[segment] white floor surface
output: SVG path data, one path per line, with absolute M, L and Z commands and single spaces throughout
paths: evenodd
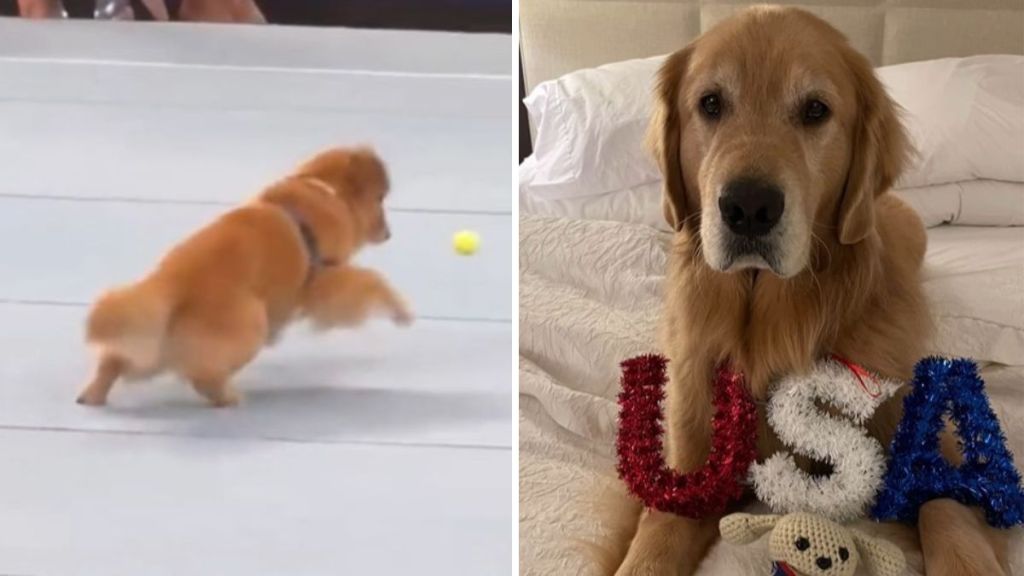
M 512 38 L 508 36 L 196 25 L 37 23 L 0 19 L 0 576 L 461 575 L 513 574 L 516 566 L 516 249 Z M 108 408 L 90 410 L 73 403 L 91 361 L 81 340 L 85 306 L 100 290 L 143 274 L 170 245 L 323 146 L 373 143 L 390 166 L 394 188 L 389 205 L 393 241 L 362 254 L 360 261 L 383 271 L 412 302 L 419 321 L 404 331 L 379 321 L 361 330 L 316 335 L 298 326 L 238 375 L 245 403 L 232 411 L 208 409 L 187 385 L 170 378 L 115 388 Z M 463 227 L 480 232 L 483 246 L 475 257 L 455 256 L 450 236 Z

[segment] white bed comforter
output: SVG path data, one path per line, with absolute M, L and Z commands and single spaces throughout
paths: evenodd
M 533 576 L 605 574 L 579 542 L 601 542 L 611 530 L 589 504 L 620 490 L 614 468 L 614 438 L 617 412 L 618 362 L 633 355 L 655 350 L 655 327 L 661 304 L 660 289 L 665 264 L 668 235 L 646 226 L 613 222 L 522 216 L 520 224 L 520 522 L 521 574 Z M 989 366 L 984 372 L 990 395 L 1015 453 L 1024 454 L 1024 367 Z M 700 574 L 729 576 L 765 574 L 769 571 L 765 540 L 746 547 L 718 543 L 700 569 Z M 1024 573 L 1024 547 L 1020 532 L 1014 537 L 1014 573 Z M 909 574 L 920 574 L 920 553 L 908 550 Z M 870 531 L 874 527 L 866 521 L 862 527 Z

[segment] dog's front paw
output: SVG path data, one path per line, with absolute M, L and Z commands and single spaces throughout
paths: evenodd
M 1007 555 L 1007 532 L 988 526 L 980 510 L 970 508 L 951 499 L 938 499 L 927 502 L 920 508 L 918 526 L 927 576 L 958 576 L 967 575 L 1006 576 L 1010 574 Z
M 406 327 L 411 325 L 414 320 L 414 315 L 405 305 L 396 307 L 392 314 L 392 320 L 397 326 Z
M 625 561 L 615 573 L 615 576 L 681 576 L 682 572 L 679 566 L 673 565 L 656 559 L 642 559 L 634 557 L 627 557 Z
M 77 397 L 76 402 L 81 405 L 90 406 L 102 406 L 106 404 L 106 397 L 98 394 L 93 393 L 89 390 L 84 391 Z
M 213 397 L 209 399 L 212 406 L 216 408 L 231 408 L 240 405 L 243 396 L 236 390 L 230 387 L 226 387 Z
M 388 301 L 388 308 L 392 321 L 398 326 L 404 327 L 413 324 L 414 316 L 405 300 L 400 296 L 396 294 L 392 294 Z

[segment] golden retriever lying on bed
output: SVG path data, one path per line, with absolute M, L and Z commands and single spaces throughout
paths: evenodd
M 900 174 L 910 149 L 895 109 L 868 62 L 832 26 L 801 10 L 762 7 L 743 11 L 668 58 L 660 72 L 651 137 L 664 177 L 664 216 L 677 230 L 669 265 L 661 347 L 670 360 L 666 410 L 666 448 L 669 464 L 682 472 L 700 467 L 709 453 L 712 369 L 726 358 L 744 372 L 754 397 L 764 401 L 770 383 L 781 376 L 806 371 L 823 355 L 837 353 L 887 377 L 908 379 L 925 349 L 931 326 L 919 275 L 927 240 L 918 216 L 887 191 Z M 918 532 L 928 575 L 1007 575 L 1006 534 L 986 526 L 978 513 L 950 500 L 936 500 L 922 507 Z M 643 512 L 618 575 L 692 575 L 717 536 L 718 518 L 694 520 L 650 510 Z M 900 399 L 881 407 L 868 428 L 887 446 L 900 416 Z M 764 423 L 761 413 L 760 455 L 764 457 L 781 447 Z M 946 456 L 956 461 L 956 442 L 944 437 Z
M 291 321 L 306 317 L 319 327 L 357 324 L 379 309 L 400 325 L 413 321 L 405 303 L 376 271 L 355 267 L 348 261 L 364 244 L 384 242 L 390 235 L 382 203 L 390 187 L 384 165 L 372 150 L 335 148 L 319 154 L 242 206 L 230 211 L 171 250 L 151 274 L 135 284 L 105 293 L 92 307 L 87 322 L 87 339 L 98 355 L 94 376 L 78 398 L 79 404 L 103 405 L 117 378 L 142 378 L 169 370 L 189 380 L 196 391 L 217 407 L 235 405 L 241 397 L 229 380 Z

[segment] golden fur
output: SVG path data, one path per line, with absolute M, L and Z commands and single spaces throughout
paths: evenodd
M 386 312 L 398 324 L 408 324 L 413 319 L 404 302 L 375 271 L 352 266 L 347 262 L 364 244 L 382 242 L 390 236 L 382 204 L 389 187 L 386 169 L 372 150 L 361 149 L 332 149 L 314 157 L 248 203 L 227 213 L 174 248 L 162 259 L 155 270 L 137 283 L 107 292 L 93 305 L 87 320 L 87 340 L 97 353 L 96 372 L 77 402 L 102 406 L 117 378 L 143 378 L 169 370 L 190 381 L 195 389 L 215 406 L 232 406 L 241 399 L 229 380 L 290 322 L 304 317 L 320 328 L 359 324 L 377 309 Z M 308 225 L 324 265 L 315 265 L 298 222 Z
M 685 472 L 700 466 L 708 455 L 712 404 L 710 385 L 714 366 L 727 359 L 745 374 L 753 396 L 764 401 L 771 382 L 783 375 L 806 372 L 824 354 L 837 353 L 890 378 L 909 379 L 915 361 L 923 355 L 932 328 L 919 277 L 927 239 L 917 215 L 887 191 L 901 171 L 910 149 L 895 108 L 864 57 L 852 49 L 837 30 L 801 9 L 763 8 L 749 9 L 724 22 L 667 60 L 660 72 L 656 96 L 658 110 L 652 122 L 651 141 L 665 178 L 665 216 L 677 231 L 669 263 L 661 345 L 669 360 L 670 380 L 666 405 L 666 451 L 670 465 Z M 787 210 L 795 210 L 811 233 L 797 271 L 785 277 L 752 267 L 722 273 L 708 264 L 702 239 L 709 218 L 718 218 L 716 196 L 723 180 L 751 172 L 783 184 Z M 927 575 L 1007 575 L 1005 536 L 979 522 L 976 511 L 944 499 L 924 506 L 919 528 Z M 717 536 L 718 518 L 695 520 L 649 511 L 642 514 L 618 575 L 692 575 Z M 810 93 L 827 101 L 832 114 L 826 123 L 812 128 L 793 120 L 792 110 Z M 900 416 L 899 398 L 880 408 L 868 429 L 887 446 Z M 709 85 L 727 95 L 728 105 L 722 119 L 712 123 L 695 111 Z M 762 457 L 780 448 L 761 414 L 759 445 Z M 947 456 L 956 459 L 955 443 L 946 441 Z

